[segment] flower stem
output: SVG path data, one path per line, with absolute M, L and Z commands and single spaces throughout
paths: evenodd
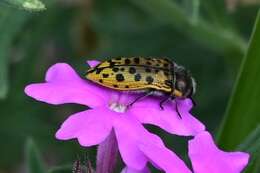
M 98 147 L 97 154 L 96 169 L 96 173 L 112 173 L 114 168 L 116 164 L 118 151 L 118 147 L 116 139 L 115 132 L 113 131 L 112 130 L 110 134 Z
M 193 17 L 188 15 L 186 11 L 178 5 L 175 1 L 169 0 L 132 0 L 130 1 L 140 8 L 156 18 L 158 20 L 169 24 L 173 27 L 188 35 L 193 39 L 213 50 L 220 52 L 227 52 L 234 51 L 241 55 L 245 52 L 247 46 L 246 42 L 239 34 L 235 32 L 231 29 L 225 27 L 221 27 L 221 25 L 214 25 L 212 22 L 208 21 L 200 16 L 199 15 L 195 21 Z M 228 58 L 233 58 L 232 56 Z

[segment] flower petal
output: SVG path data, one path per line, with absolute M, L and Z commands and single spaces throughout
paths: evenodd
M 207 132 L 206 131 L 199 134 L 193 139 L 189 141 L 189 156 L 191 160 L 193 168 L 195 173 L 208 173 L 209 171 L 212 173 L 238 173 L 242 171 L 248 163 L 249 158 L 249 154 L 241 152 L 225 152 L 217 148 L 217 146 L 215 145 L 211 135 Z
M 62 140 L 67 140 L 75 138 L 77 138 L 81 146 L 89 146 L 96 145 L 100 143 L 110 134 L 112 127 L 112 123 L 113 115 L 111 115 L 111 112 L 104 108 L 97 108 L 93 110 L 91 110 L 83 111 L 70 116 L 62 125 L 60 129 L 58 130 L 56 134 L 56 138 Z
M 147 162 L 147 159 L 142 152 L 138 149 L 139 139 L 140 137 L 144 137 L 144 133 L 145 129 L 139 126 L 142 126 L 137 122 L 132 120 L 129 115 L 122 114 L 118 113 L 118 117 L 115 121 L 114 124 L 114 128 L 118 143 L 119 150 L 122 158 L 125 164 L 130 167 L 137 170 L 142 170 L 145 166 Z
M 136 170 L 129 167 L 125 167 L 121 172 L 122 173 L 150 173 L 150 170 L 146 167 L 142 170 Z
M 154 143 L 145 141 L 142 143 L 141 143 L 139 147 L 143 153 L 147 156 L 154 166 L 162 169 L 164 172 L 169 173 L 191 173 L 191 172 L 184 162 L 174 153 L 170 150 L 165 147 L 163 143 L 156 144 L 154 141 Z M 159 140 L 161 139 L 155 138 L 153 139 L 155 140 Z
M 187 136 L 193 136 L 200 132 L 205 130 L 205 126 L 201 122 L 191 115 L 189 111 L 192 107 L 192 101 L 189 99 L 181 100 L 177 100 L 177 104 L 179 112 L 181 116 L 180 118 L 176 110 L 176 101 L 169 101 L 164 104 L 164 109 L 162 110 L 159 105 L 160 100 L 157 98 L 148 97 L 142 101 L 136 103 L 131 107 L 129 111 L 130 111 L 138 118 L 140 122 L 147 124 L 151 124 L 156 125 L 170 133 L 178 135 Z
M 120 116 L 114 123 L 115 132 L 117 137 L 119 148 L 122 158 L 128 167 L 131 167 L 132 169 L 141 170 L 145 167 L 147 160 L 148 160 L 153 164 L 166 172 L 172 173 L 176 172 L 176 173 L 180 172 L 185 173 L 191 173 L 182 160 L 178 158 L 175 154 L 165 147 L 161 139 L 157 136 L 149 132 L 142 126 L 139 121 L 129 114 L 128 115 Z
M 94 60 L 87 60 L 87 64 L 91 67 L 94 67 L 98 65 L 99 63 L 100 65 L 100 61 Z
M 58 63 L 49 68 L 46 75 L 46 83 L 40 83 L 28 85 L 25 89 L 25 93 L 30 96 L 37 100 L 53 104 L 76 103 L 86 105 L 92 107 L 100 106 L 107 103 L 110 96 L 109 90 L 91 83 L 86 80 L 81 79 L 78 75 L 72 68 L 72 67 L 67 64 L 63 63 Z

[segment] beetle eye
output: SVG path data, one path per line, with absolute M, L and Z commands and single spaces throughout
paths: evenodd
M 178 90 L 183 91 L 184 91 L 186 87 L 186 83 L 182 80 L 178 81 L 177 82 L 177 86 L 176 86 Z

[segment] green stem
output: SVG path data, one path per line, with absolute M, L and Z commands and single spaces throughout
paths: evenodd
M 142 9 L 159 20 L 163 22 L 168 23 L 191 37 L 192 38 L 202 44 L 216 51 L 220 52 L 233 51 L 238 52 L 238 54 L 242 55 L 246 49 L 246 42 L 237 34 L 233 31 L 219 26 L 215 26 L 199 17 L 195 23 L 192 18 L 180 7 L 174 1 L 170 0 L 130 0 L 135 4 Z
M 23 27 L 30 15 L 23 13 L 25 12 L 17 11 L 12 11 L 9 9 L 5 9 L 7 8 L 0 7 L 0 33 L 2 33 L 0 36 L 0 99 L 2 99 L 6 97 L 8 91 L 9 85 L 8 76 L 8 72 L 9 58 L 10 60 L 9 53 L 10 53 L 12 44 L 15 39 L 20 32 L 22 27 Z
M 260 10 L 259 10 L 255 25 L 253 30 L 247 52 L 245 56 L 241 65 L 239 73 L 231 96 L 229 102 L 223 121 L 219 130 L 218 139 L 219 144 L 223 147 L 227 149 L 233 149 L 244 140 L 249 133 L 257 127 L 260 123 L 260 108 L 259 104 L 260 92 L 260 83 L 259 79 L 260 73 L 260 51 L 259 47 L 260 43 Z

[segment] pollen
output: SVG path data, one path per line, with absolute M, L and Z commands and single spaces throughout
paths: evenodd
M 110 109 L 114 111 L 119 113 L 123 113 L 126 112 L 127 108 L 127 106 L 119 103 L 114 102 L 110 104 L 109 107 Z

